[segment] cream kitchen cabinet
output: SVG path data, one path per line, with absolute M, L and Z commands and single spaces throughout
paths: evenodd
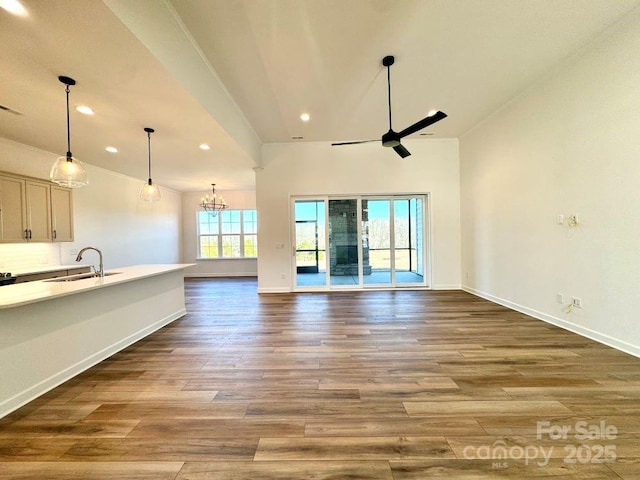
M 71 275 L 82 274 L 91 272 L 91 267 L 85 266 L 81 266 L 83 267 L 37 272 L 20 274 L 16 274 L 16 284 L 34 281 L 63 277 Z
M 26 210 L 26 184 L 24 179 L 0 175 L 0 242 L 7 243 L 26 242 L 28 235 Z
M 52 231 L 52 238 L 54 242 L 70 242 L 74 240 L 73 217 L 73 203 L 72 192 L 70 189 L 51 185 L 51 192 Z
M 52 241 L 51 217 L 51 188 L 50 184 L 25 180 L 27 228 L 27 240 L 31 242 L 48 242 Z
M 9 174 L 0 173 L 0 243 L 7 243 L 73 241 L 72 195 L 69 190 L 41 180 Z

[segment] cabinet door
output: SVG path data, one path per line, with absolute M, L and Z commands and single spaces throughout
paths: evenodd
M 25 233 L 27 229 L 26 203 L 25 184 L 25 180 L 10 177 L 0 176 L 0 242 L 7 243 L 27 242 L 27 236 Z
M 52 223 L 52 236 L 54 242 L 70 242 L 74 240 L 73 219 L 72 190 L 63 187 L 51 186 L 51 193 Z
M 29 231 L 29 241 L 38 242 L 49 242 L 52 240 L 51 217 L 50 188 L 50 184 L 28 181 L 26 181 L 27 224 Z

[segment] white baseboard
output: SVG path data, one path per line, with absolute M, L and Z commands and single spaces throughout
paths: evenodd
M 422 286 L 401 286 L 391 287 L 379 286 L 381 287 L 372 286 L 365 288 L 347 288 L 341 289 L 337 288 L 331 289 L 327 289 L 322 287 L 305 289 L 301 286 L 299 289 L 293 290 L 287 287 L 258 287 L 258 293 L 286 293 L 297 292 L 301 293 L 316 292 L 356 292 L 379 291 L 417 290 L 460 290 L 460 285 L 441 285 L 436 287 Z
M 434 285 L 430 288 L 433 290 L 460 290 L 462 285 L 458 284 L 437 284 L 439 285 Z
M 591 329 L 569 322 L 565 320 L 530 308 L 463 285 L 462 290 L 477 296 L 509 308 L 554 325 L 585 337 L 629 354 L 640 358 L 640 347 Z
M 258 291 L 259 295 L 261 293 L 290 293 L 291 289 L 288 287 L 259 287 L 257 291 Z
M 254 272 L 231 272 L 229 273 L 185 273 L 185 278 L 211 278 L 232 277 L 250 277 L 257 278 L 257 274 Z
M 187 313 L 185 308 L 179 310 L 104 349 L 34 385 L 10 398 L 0 403 L 0 418 L 5 416 L 70 379 L 150 334 L 183 316 Z

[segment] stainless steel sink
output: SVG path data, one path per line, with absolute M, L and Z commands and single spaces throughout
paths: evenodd
M 56 278 L 44 281 L 48 282 L 69 282 L 86 279 L 93 278 L 100 278 L 100 275 L 97 273 L 86 273 L 82 274 L 79 274 Z M 106 272 L 104 275 L 105 277 L 108 276 L 120 274 L 122 272 Z

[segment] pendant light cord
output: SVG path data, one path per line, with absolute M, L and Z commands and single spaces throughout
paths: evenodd
M 152 184 L 151 173 L 151 153 L 150 140 L 150 136 L 151 132 L 147 131 L 148 137 L 148 184 L 150 185 Z
M 73 156 L 70 150 L 70 121 L 69 100 L 69 96 L 70 88 L 68 84 L 67 84 L 65 89 L 66 93 L 66 105 L 67 127 L 67 159 L 69 159 Z

